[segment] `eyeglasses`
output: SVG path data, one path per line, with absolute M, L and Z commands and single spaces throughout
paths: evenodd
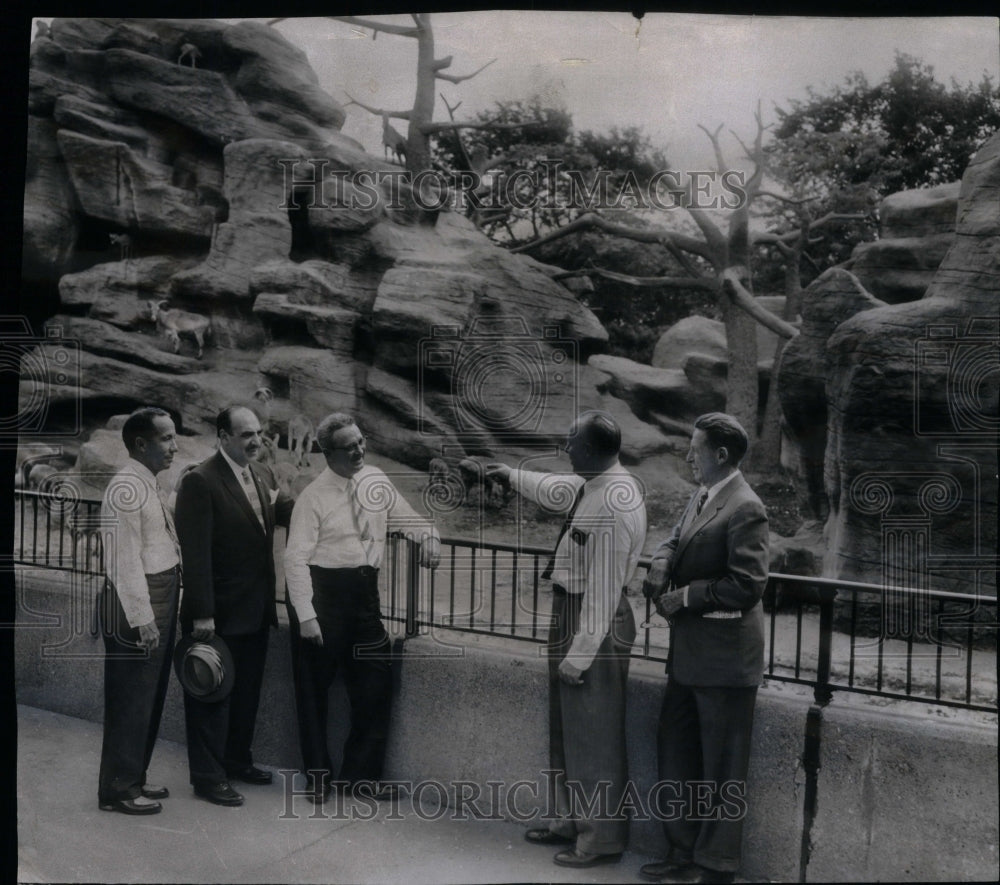
M 330 446 L 327 451 L 338 451 L 336 450 L 346 451 L 363 450 L 366 446 L 366 437 L 362 437 L 350 445 L 344 446 Z

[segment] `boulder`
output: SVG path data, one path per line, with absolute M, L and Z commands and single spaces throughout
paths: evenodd
M 848 318 L 884 304 L 869 294 L 852 274 L 842 269 L 832 268 L 816 279 L 803 293 L 801 301 L 802 321 L 800 334 L 788 342 L 783 351 L 778 377 L 778 393 L 787 429 L 799 452 L 802 475 L 806 484 L 809 508 L 814 518 L 821 519 L 827 515 L 828 505 L 823 488 L 823 467 L 826 445 L 827 411 L 826 384 L 829 368 L 826 346 L 835 329 Z
M 917 300 L 923 296 L 931 282 L 937 269 L 954 240 L 954 233 L 944 233 L 908 238 L 881 239 L 875 242 L 859 244 L 853 251 L 851 269 L 865 288 L 884 302 L 894 304 Z
M 681 369 L 689 355 L 696 353 L 725 359 L 727 355 L 725 327 L 723 322 L 696 315 L 682 319 L 667 329 L 660 337 L 655 345 L 651 363 L 653 367 L 664 369 Z
M 826 573 L 845 579 L 884 581 L 897 585 L 995 593 L 997 502 L 995 433 L 1000 421 L 1000 323 L 997 319 L 997 280 L 1000 276 L 1000 132 L 977 153 L 962 179 L 955 240 L 922 301 L 867 310 L 841 324 L 829 341 L 827 396 L 831 408 L 826 454 L 826 485 L 831 503 Z M 910 621 L 914 631 L 927 629 L 926 620 L 918 617 Z
M 323 349 L 303 346 L 276 346 L 267 349 L 257 363 L 257 370 L 272 382 L 272 389 L 288 390 L 287 398 L 295 409 L 316 423 L 326 415 L 335 411 L 354 412 L 357 406 L 357 368 L 354 361 Z
M 160 301 L 168 297 L 171 278 L 180 271 L 196 262 L 192 257 L 180 255 L 155 255 L 122 261 L 97 264 L 83 271 L 63 275 L 59 281 L 59 295 L 62 306 L 79 309 L 89 308 L 88 315 L 124 328 L 131 328 L 141 324 L 143 313 L 148 313 L 148 300 Z
M 961 182 L 951 182 L 933 187 L 903 191 L 888 196 L 881 203 L 879 213 L 881 239 L 904 239 L 953 234 L 955 230 Z
M 28 123 L 24 202 L 24 233 L 22 241 L 22 259 L 25 276 L 31 279 L 63 270 L 68 264 L 77 241 L 79 227 L 73 213 L 75 207 L 73 189 L 70 183 L 68 171 L 57 142 L 57 126 L 49 119 L 29 115 Z
M 724 409 L 725 398 L 707 387 L 699 388 L 693 385 L 683 370 L 661 369 L 648 366 L 620 357 L 601 354 L 590 357 L 588 365 L 607 374 L 609 378 L 597 389 L 624 400 L 639 418 L 646 419 L 653 413 L 663 414 L 689 423 L 702 413 Z
M 64 337 L 87 342 L 87 352 L 128 361 L 140 366 L 172 374 L 187 374 L 198 371 L 202 367 L 199 361 L 170 351 L 168 342 L 158 336 L 142 336 L 128 333 L 111 324 L 96 319 L 58 315 L 48 322 L 60 326 Z
M 61 152 L 66 162 L 74 191 L 85 215 L 110 222 L 122 228 L 143 230 L 149 233 L 206 239 L 210 237 L 213 221 L 211 213 L 206 207 L 196 205 L 190 191 L 170 185 L 171 169 L 153 161 L 142 157 L 123 143 L 93 138 L 63 129 L 56 134 Z

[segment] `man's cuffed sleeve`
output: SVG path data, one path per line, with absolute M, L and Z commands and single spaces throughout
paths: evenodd
M 575 475 L 534 471 L 516 468 L 511 470 L 510 479 L 512 488 L 521 495 L 549 512 L 567 514 L 571 508 L 575 499 L 576 493 L 584 482 L 583 478 Z
M 309 568 L 309 559 L 315 550 L 319 533 L 319 523 L 318 514 L 308 498 L 303 496 L 296 502 L 291 514 L 284 560 L 285 575 L 288 591 L 288 598 L 292 605 L 300 623 L 310 620 L 316 617 L 312 602 L 312 584 Z

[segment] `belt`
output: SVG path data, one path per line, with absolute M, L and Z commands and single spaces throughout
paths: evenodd
M 310 569 L 315 569 L 321 573 L 326 575 L 337 576 L 358 576 L 366 578 L 370 578 L 377 576 L 379 569 L 368 565 L 351 567 L 339 567 L 331 568 L 314 565 L 309 565 Z
M 156 573 L 147 574 L 147 577 L 153 578 L 157 577 L 171 574 L 177 571 L 179 571 L 180 567 L 179 563 L 171 567 L 160 572 Z
M 578 595 L 582 596 L 584 594 L 569 594 L 565 587 L 559 584 L 553 583 L 552 586 L 552 591 L 557 595 Z M 627 587 L 623 587 L 621 592 L 624 594 L 627 594 Z

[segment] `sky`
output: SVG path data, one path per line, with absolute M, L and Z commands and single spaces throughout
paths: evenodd
M 541 95 L 546 104 L 561 105 L 571 113 L 576 130 L 606 131 L 612 126 L 640 125 L 676 169 L 702 169 L 711 161 L 710 145 L 699 124 L 714 130 L 721 123 L 747 140 L 754 135 L 754 112 L 759 101 L 766 124 L 775 121 L 774 104 L 787 106 L 787 98 L 804 98 L 809 84 L 822 91 L 841 83 L 851 71 L 860 70 L 875 84 L 891 69 L 896 51 L 913 55 L 932 65 L 939 81 L 979 82 L 984 72 L 1000 80 L 1000 45 L 996 18 L 893 18 L 841 19 L 649 13 L 640 21 L 623 12 L 506 11 L 442 13 L 432 15 L 438 57 L 455 56 L 449 73 L 466 74 L 496 57 L 496 61 L 474 79 L 457 85 L 439 81 L 439 90 L 451 104 L 462 101 L 456 117 L 467 119 L 497 101 Z M 382 33 L 373 42 L 370 31 L 326 18 L 288 19 L 274 26 L 307 54 L 325 89 L 345 104 L 347 95 L 385 110 L 403 110 L 413 105 L 417 41 Z M 375 153 L 381 153 L 381 121 L 355 105 L 349 107 L 343 131 Z M 411 25 L 409 16 L 394 15 L 372 20 Z M 735 161 L 739 145 L 727 134 L 727 152 Z M 435 119 L 447 119 L 447 111 L 439 98 Z

